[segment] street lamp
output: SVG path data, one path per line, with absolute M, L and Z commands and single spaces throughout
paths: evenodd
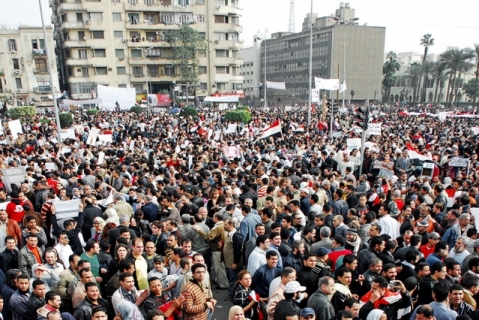
M 355 91 L 353 90 L 350 91 L 351 99 L 352 100 L 353 100 L 355 93 Z M 350 103 L 351 105 L 351 100 Z
M 313 55 L 312 42 L 313 37 L 312 35 L 313 29 L 313 25 L 312 21 L 313 17 L 313 0 L 311 0 L 310 5 L 310 18 L 309 22 L 310 26 L 309 53 L 309 82 L 308 109 L 308 130 L 309 132 L 309 127 L 311 123 L 311 119 L 312 99 L 312 53 Z
M 267 30 L 266 28 L 262 38 L 257 36 L 256 35 L 256 39 L 260 40 L 264 40 L 264 82 L 263 87 L 264 91 L 263 93 L 264 103 L 264 107 L 268 106 L 267 105 L 267 88 L 266 81 L 267 73 L 266 68 L 267 62 L 266 64 L 267 54 L 267 45 L 266 38 L 267 34 Z

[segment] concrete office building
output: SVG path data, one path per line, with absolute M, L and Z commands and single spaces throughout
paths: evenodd
M 40 104 L 41 101 L 48 101 L 52 99 L 52 85 L 50 81 L 47 64 L 50 63 L 53 70 L 57 69 L 55 58 L 53 54 L 50 57 L 51 61 L 47 61 L 46 50 L 50 53 L 54 52 L 54 47 L 51 27 L 47 27 L 47 38 L 45 42 L 42 27 L 21 26 L 17 29 L 4 29 L 0 30 L 0 96 L 3 101 L 7 101 L 9 105 L 27 105 Z M 59 87 L 58 80 L 55 76 L 53 85 L 57 95 L 59 92 Z M 47 102 L 45 105 L 52 104 Z
M 264 46 L 267 45 L 266 56 L 267 68 L 266 66 L 267 81 L 280 82 L 286 82 L 287 91 L 268 90 L 267 97 L 270 103 L 275 102 L 278 97 L 293 97 L 302 102 L 307 101 L 309 78 L 309 58 L 310 20 L 313 24 L 313 76 L 331 79 L 343 79 L 345 59 L 345 75 L 347 87 L 346 100 L 351 99 L 350 92 L 354 90 L 354 100 L 380 98 L 382 77 L 382 69 L 384 58 L 385 35 L 386 29 L 382 27 L 359 25 L 355 16 L 355 10 L 347 3 L 341 3 L 335 14 L 325 17 L 318 18 L 315 13 L 311 19 L 309 15 L 305 18 L 301 33 L 278 32 L 271 35 L 272 39 L 261 42 L 260 61 L 261 65 L 259 78 L 264 80 Z M 329 92 L 328 97 L 336 97 L 336 92 Z M 340 99 L 343 94 L 339 94 Z
M 206 42 L 206 56 L 199 58 L 199 82 L 195 92 L 199 96 L 205 96 L 217 92 L 232 92 L 241 88 L 243 83 L 240 73 L 241 60 L 238 53 L 242 46 L 241 34 L 243 28 L 240 24 L 241 9 L 237 0 L 50 0 L 60 69 L 59 74 L 62 86 L 69 89 L 73 98 L 80 99 L 95 97 L 96 83 L 116 87 L 134 87 L 137 93 L 156 93 L 169 89 L 169 85 L 173 80 L 180 84 L 179 69 L 175 64 L 171 47 L 165 38 L 164 32 L 186 24 L 199 32 Z M 195 88 L 189 88 L 190 95 Z M 185 85 L 180 89 L 185 91 Z

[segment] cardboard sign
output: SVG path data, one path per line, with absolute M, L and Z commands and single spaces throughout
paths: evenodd
M 67 129 L 61 129 L 60 131 L 62 139 L 63 140 L 67 139 L 71 139 L 75 140 L 76 138 L 75 134 L 75 130 L 74 128 L 71 128 Z
M 112 143 L 113 139 L 112 141 L 112 135 L 110 134 L 99 134 L 98 137 L 99 141 L 104 144 L 111 143 Z
M 237 124 L 228 124 L 228 127 L 225 133 L 234 133 L 236 132 Z
M 366 134 L 373 135 L 381 135 L 381 124 L 379 123 L 369 123 L 368 126 L 368 130 L 367 128 Z
M 73 199 L 75 200 L 61 201 L 55 201 L 54 204 L 56 211 L 56 216 L 58 220 L 63 219 L 73 218 L 78 216 L 80 199 Z
M 448 165 L 454 167 L 467 167 L 469 164 L 469 158 L 465 158 L 455 157 L 449 161 Z
M 2 178 L 4 183 L 7 188 L 10 188 L 10 184 L 13 183 L 19 186 L 25 181 L 25 179 L 26 167 L 18 167 L 14 168 L 11 168 L 1 169 L 3 177 Z M 8 182 L 4 181 L 8 179 Z
M 92 128 L 89 133 L 86 144 L 90 145 L 94 145 L 98 136 L 99 132 L 100 132 L 99 129 L 95 128 Z
M 351 139 L 347 139 L 347 148 L 350 152 L 351 151 L 355 149 L 361 150 L 361 138 L 349 138 Z
M 19 133 L 23 133 L 22 124 L 21 126 L 20 120 L 16 119 L 18 120 L 9 121 L 8 124 L 9 128 L 14 139 L 16 139 L 17 138 Z

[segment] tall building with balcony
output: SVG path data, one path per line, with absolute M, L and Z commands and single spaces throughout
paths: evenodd
M 52 86 L 48 71 L 48 63 L 50 63 L 53 70 L 57 69 L 56 61 L 53 54 L 54 48 L 52 33 L 52 27 L 47 27 L 47 38 L 45 42 L 42 27 L 21 26 L 17 29 L 6 29 L 0 30 L 0 97 L 11 104 L 24 105 L 30 105 L 36 102 L 51 100 L 52 96 Z M 58 94 L 59 87 L 58 80 L 55 76 L 53 86 Z M 51 53 L 49 62 L 46 54 L 47 50 Z
M 195 89 L 197 96 L 205 96 L 217 92 L 230 92 L 242 87 L 243 79 L 239 71 L 242 61 L 239 56 L 239 51 L 242 47 L 240 18 L 242 13 L 237 0 L 49 0 L 53 12 L 52 19 L 55 30 L 54 35 L 57 45 L 57 54 L 59 61 L 59 72 L 62 86 L 70 91 L 73 98 L 80 99 L 95 97 L 96 84 L 101 84 L 116 87 L 134 87 L 137 93 L 157 93 L 168 89 L 172 81 L 179 83 L 179 67 L 175 65 L 173 51 L 165 36 L 167 32 L 186 24 L 195 29 L 206 42 L 206 55 L 199 58 L 199 81 L 193 89 L 189 89 L 190 94 Z M 185 86 L 180 86 L 183 91 Z

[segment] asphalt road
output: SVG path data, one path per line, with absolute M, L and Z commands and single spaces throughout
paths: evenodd
M 216 305 L 214 313 L 212 317 L 212 320 L 227 320 L 228 318 L 230 308 L 233 306 L 228 296 L 228 290 L 218 290 L 214 288 L 216 288 L 216 284 L 212 283 L 213 292 L 213 296 L 217 301 L 217 305 Z M 213 271 L 212 269 L 210 277 L 211 279 L 215 279 L 214 269 Z

